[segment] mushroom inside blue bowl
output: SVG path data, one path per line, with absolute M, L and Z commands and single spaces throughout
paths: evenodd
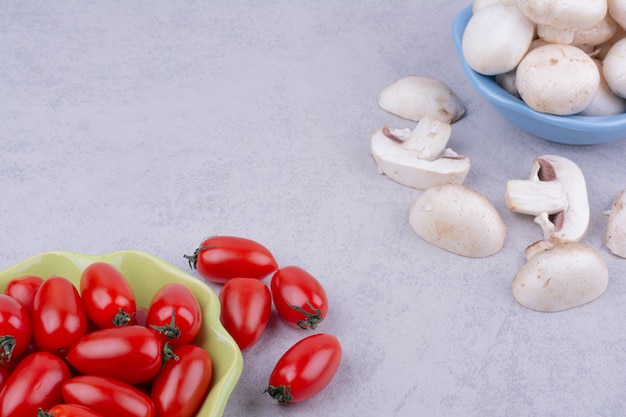
M 523 130 L 537 137 L 556 143 L 575 145 L 589 145 L 618 140 L 626 138 L 626 113 L 608 116 L 586 116 L 578 114 L 563 116 L 539 112 L 532 109 L 519 98 L 509 93 L 496 82 L 495 77 L 481 74 L 473 70 L 465 60 L 462 48 L 462 38 L 466 27 L 473 13 L 472 6 L 467 6 L 458 13 L 453 22 L 452 29 L 452 36 L 455 47 L 460 57 L 463 70 L 473 87 L 494 106 L 497 111 L 508 121 Z

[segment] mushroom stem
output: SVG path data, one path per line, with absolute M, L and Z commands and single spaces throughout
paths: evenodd
M 576 31 L 572 30 L 557 29 L 549 26 L 541 24 L 537 26 L 537 35 L 542 39 L 546 41 L 551 43 L 571 45 L 574 41 Z
M 544 239 L 559 243 L 577 241 L 581 240 L 587 229 L 589 222 L 589 206 L 585 178 L 579 167 L 573 162 L 563 157 L 552 155 L 544 155 L 534 159 L 529 180 L 508 180 L 504 198 L 506 207 L 515 212 L 534 215 L 534 221 L 540 226 L 544 233 Z
M 408 138 L 403 145 L 404 148 L 415 152 L 416 156 L 420 159 L 428 161 L 433 161 L 438 158 L 446 147 L 451 135 L 451 124 L 443 122 L 431 117 L 423 116 L 417 124 L 416 128 L 411 132 Z
M 518 213 L 537 216 L 543 213 L 554 214 L 562 211 L 566 209 L 568 205 L 567 198 L 562 183 L 558 180 L 546 181 L 524 180 L 509 180 L 506 185 L 505 206 L 510 210 Z

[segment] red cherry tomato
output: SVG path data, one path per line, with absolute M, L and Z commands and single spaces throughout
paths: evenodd
M 292 402 L 299 402 L 309 398 L 323 390 L 331 381 L 335 375 L 341 362 L 342 350 L 338 339 L 334 336 L 327 334 L 316 334 L 304 338 L 291 347 L 278 361 L 270 376 L 267 391 L 275 403 Z
M 287 266 L 280 269 L 273 274 L 271 281 L 271 289 L 273 301 L 279 316 L 291 326 L 306 329 L 316 329 L 317 325 L 326 317 L 328 310 L 328 300 L 324 289 L 317 279 L 300 267 L 294 266 Z
M 143 326 L 133 325 L 124 327 L 101 329 L 87 334 L 74 345 L 67 355 L 66 360 L 81 374 L 112 377 L 130 384 L 138 384 L 149 380 L 155 376 L 160 370 L 163 360 L 169 358 L 169 353 L 164 357 L 164 344 L 160 335 Z
M 38 350 L 50 352 L 59 356 L 65 356 L 73 344 L 87 333 L 87 316 L 78 291 L 68 279 L 58 276 L 53 276 L 43 282 L 35 295 L 32 319 L 33 337 Z
M 3 388 L 11 373 L 10 369 L 4 366 L 0 366 L 0 392 L 2 388 Z
M 36 416 L 39 408 L 47 409 L 62 401 L 61 389 L 62 383 L 70 378 L 70 369 L 62 359 L 48 352 L 36 352 L 24 358 L 11 374 L 0 394 L 0 417 Z
M 148 312 L 147 323 L 150 328 L 161 335 L 163 341 L 174 347 L 185 345 L 192 341 L 197 335 L 201 327 L 202 319 L 201 310 L 198 302 L 194 295 L 185 285 L 172 282 L 161 287 L 154 296 L 151 301 Z
M 219 295 L 221 307 L 221 321 L 224 327 L 237 343 L 240 349 L 244 350 L 254 345 L 261 337 L 267 325 L 271 311 L 271 296 L 269 288 L 261 281 L 251 278 L 234 278 L 224 284 Z
M 166 362 L 161 371 L 154 380 L 151 392 L 151 397 L 155 404 L 157 417 L 193 417 L 204 401 L 209 390 L 212 376 L 212 365 L 211 358 L 207 351 L 198 346 L 192 345 L 185 345 L 175 350 L 179 359 Z
M 18 358 L 28 347 L 31 337 L 31 324 L 29 316 L 25 308 L 16 300 L 5 294 L 0 294 L 0 364 L 5 365 L 11 362 L 12 358 Z
M 4 293 L 10 296 L 16 300 L 25 307 L 25 308 L 30 316 L 32 313 L 35 294 L 43 281 L 42 277 L 31 275 L 13 279 L 6 285 Z
M 104 415 L 97 412 L 86 407 L 80 405 L 74 404 L 57 404 L 49 409 L 46 413 L 41 408 L 37 417 L 105 417 Z
M 192 269 L 196 269 L 201 276 L 209 281 L 217 283 L 223 283 L 235 277 L 244 277 L 262 279 L 277 269 L 278 265 L 273 255 L 266 247 L 255 241 L 245 238 L 230 236 L 215 236 L 204 240 L 192 255 L 185 255 Z
M 148 395 L 133 386 L 112 378 L 89 375 L 81 375 L 68 380 L 62 385 L 62 392 L 63 398 L 66 403 L 78 404 L 87 407 L 104 416 L 127 417 L 153 417 L 155 413 L 154 404 Z
M 87 315 L 92 322 L 99 328 L 116 327 L 135 324 L 136 303 L 134 293 L 125 277 L 113 266 L 104 262 L 95 262 L 87 267 L 80 276 L 80 291 Z

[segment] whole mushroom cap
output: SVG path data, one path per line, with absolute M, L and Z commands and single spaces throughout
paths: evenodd
M 462 36 L 462 51 L 467 64 L 475 71 L 485 75 L 494 75 L 504 73 L 513 70 L 519 63 L 528 50 L 534 35 L 534 24 L 528 19 L 515 7 L 502 4 L 493 4 L 480 9 L 470 18 Z
M 571 45 L 548 44 L 531 50 L 520 63 L 516 72 L 516 84 L 523 101 L 530 107 L 536 111 L 558 115 L 568 115 L 578 113 L 585 109 L 595 96 L 600 84 L 600 76 L 598 68 L 591 58 L 580 49 Z
M 578 46 L 596 46 L 608 41 L 614 36 L 619 26 L 608 12 L 603 19 L 596 25 L 588 29 L 578 30 L 575 32 L 572 44 Z
M 607 0 L 608 10 L 609 13 L 612 17 L 620 26 L 624 30 L 626 30 L 626 0 Z
M 594 58 L 594 62 L 598 67 L 601 79 L 598 91 L 591 102 L 580 114 L 587 116 L 607 116 L 620 114 L 626 112 L 626 99 L 620 97 L 615 94 L 609 86 L 603 74 L 603 62 Z
M 540 25 L 545 25 L 555 29 L 571 31 L 589 29 L 595 26 L 605 17 L 608 8 L 607 4 L 607 0 L 517 0 L 517 6 L 522 13 L 533 22 Z
M 604 78 L 611 89 L 618 97 L 626 98 L 626 38 L 623 38 L 612 46 L 605 57 L 602 64 Z

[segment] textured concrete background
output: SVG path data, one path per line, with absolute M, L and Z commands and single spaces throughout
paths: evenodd
M 449 33 L 454 16 L 468 1 L 240 1 L 2 1 L 0 5 L 0 209 L 2 225 L 0 269 L 45 250 L 67 250 L 92 254 L 139 248 L 187 270 L 183 254 L 191 252 L 205 236 L 228 233 L 255 239 L 270 247 L 281 265 L 300 265 L 325 285 L 332 305 L 328 317 L 318 330 L 338 335 L 345 351 L 341 368 L 330 386 L 313 400 L 280 408 L 263 392 L 274 362 L 304 334 L 274 319 L 259 344 L 244 353 L 245 368 L 224 415 L 228 416 L 624 416 L 626 407 L 626 261 L 612 256 L 604 246 L 605 216 L 615 194 L 626 185 L 626 140 L 595 146 L 565 146 L 539 140 L 511 126 L 473 89 L 463 75 Z M 448 83 L 464 101 L 468 113 L 454 125 L 450 146 L 474 162 L 466 184 L 490 198 L 509 228 L 503 251 L 486 259 L 463 259 L 424 243 L 408 226 L 408 208 L 419 193 L 379 175 L 369 152 L 369 136 L 379 125 L 412 126 L 380 110 L 375 96 L 393 80 L 412 74 L 438 77 Z M 542 236 L 530 217 L 511 213 L 502 205 L 506 179 L 527 178 L 533 158 L 543 154 L 559 154 L 577 162 L 587 177 L 592 219 L 585 241 L 604 254 L 612 274 L 606 294 L 591 304 L 562 313 L 542 314 L 523 309 L 512 297 L 509 285 L 524 260 L 524 247 Z

